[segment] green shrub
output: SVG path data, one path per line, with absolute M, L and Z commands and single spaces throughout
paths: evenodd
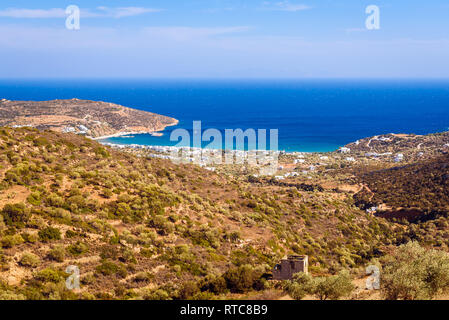
M 38 266 L 40 262 L 40 258 L 36 255 L 32 253 L 26 252 L 22 255 L 22 256 L 20 260 L 19 259 L 19 264 L 23 266 L 28 267 L 34 268 Z
M 77 243 L 71 245 L 67 247 L 67 251 L 71 254 L 75 256 L 77 256 L 83 254 L 89 250 L 89 249 L 88 245 L 80 241 L 75 242 Z
M 154 275 L 152 273 L 148 272 L 140 272 L 136 274 L 133 280 L 133 281 L 138 283 L 143 282 L 147 282 L 153 279 L 154 277 Z
M 351 277 L 347 271 L 341 271 L 338 275 L 318 277 L 313 278 L 309 275 L 301 272 L 294 275 L 293 280 L 286 282 L 286 290 L 295 300 L 300 300 L 308 294 L 314 295 L 321 300 L 337 300 L 344 296 L 348 296 L 352 291 L 354 287 L 351 281 Z
M 214 294 L 222 294 L 228 292 L 227 285 L 226 281 L 223 276 L 220 276 L 208 275 L 201 281 L 200 285 L 201 291 L 205 292 L 206 291 L 210 292 Z
M 389 300 L 398 300 L 396 299 L 410 300 L 433 299 L 436 295 L 447 292 L 449 288 L 449 254 L 445 252 L 437 250 L 430 250 L 422 247 L 416 242 L 409 242 L 408 244 L 400 246 L 394 254 L 385 257 L 382 262 L 381 290 L 385 298 Z
M 226 282 L 228 288 L 231 292 L 236 293 L 243 293 L 256 288 L 260 282 L 262 273 L 259 272 L 249 265 L 244 265 L 232 268 L 226 272 L 223 276 Z
M 42 200 L 42 197 L 40 193 L 36 191 L 36 192 L 31 193 L 28 197 L 27 200 L 30 204 L 35 205 L 40 205 Z
M 78 233 L 72 230 L 67 230 L 65 234 L 65 237 L 68 238 L 73 238 L 79 235 L 78 234 Z
M 189 281 L 184 283 L 179 291 L 179 298 L 182 300 L 191 300 L 196 295 L 200 293 L 200 289 L 199 289 L 197 284 L 193 281 Z
M 16 245 L 22 244 L 24 241 L 24 240 L 21 235 L 16 234 L 14 235 L 7 235 L 0 239 L 0 245 L 4 248 L 11 248 Z
M 50 250 L 48 254 L 48 258 L 55 261 L 59 262 L 63 262 L 65 258 L 65 250 L 63 246 L 56 246 Z
M 342 271 L 337 275 L 326 277 L 322 277 L 314 278 L 313 283 L 313 294 L 321 300 L 326 300 L 328 299 L 333 300 L 337 300 L 342 297 L 347 296 L 353 291 L 354 287 L 351 281 L 351 277 L 347 271 Z
M 50 282 L 57 283 L 65 279 L 66 274 L 64 272 L 60 271 L 51 268 L 47 268 L 38 272 L 34 275 L 34 279 L 41 282 Z
M 108 244 L 109 245 L 103 245 L 100 249 L 100 257 L 104 260 L 109 259 L 113 260 L 117 260 L 119 256 L 119 252 L 117 246 Z
M 116 264 L 113 262 L 108 260 L 104 260 L 96 269 L 97 272 L 103 275 L 108 276 L 115 274 L 116 274 L 124 279 L 127 275 L 127 271 L 124 265 L 122 264 Z
M 156 289 L 158 290 L 151 290 L 146 292 L 143 297 L 146 300 L 168 300 L 170 297 L 166 290 L 160 289 Z
M 40 230 L 38 234 L 39 235 L 39 239 L 44 242 L 48 242 L 52 240 L 60 240 L 61 238 L 61 233 L 59 229 L 51 227 L 47 227 L 47 228 Z
M 286 290 L 291 297 L 296 300 L 300 300 L 304 298 L 308 294 L 312 293 L 314 285 L 312 277 L 308 274 L 301 272 L 294 275 L 292 280 L 287 282 L 286 286 Z
M 30 216 L 30 212 L 29 211 L 23 203 L 19 203 L 15 204 L 6 204 L 3 208 L 1 212 L 1 214 L 6 225 L 12 226 L 23 227 L 25 223 L 29 220 Z
M 33 233 L 22 233 L 21 235 L 24 241 L 28 243 L 34 243 L 38 241 L 39 240 L 38 235 L 37 235 Z

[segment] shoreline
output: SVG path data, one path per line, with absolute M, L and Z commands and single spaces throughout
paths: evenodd
M 102 140 L 110 138 L 119 137 L 128 135 L 147 134 L 154 135 L 152 134 L 157 134 L 159 133 L 161 137 L 162 135 L 160 132 L 171 126 L 175 126 L 179 124 L 179 120 L 175 119 L 176 120 L 174 123 L 166 125 L 161 128 L 157 128 L 156 130 L 148 131 L 121 131 L 114 134 L 96 137 L 87 137 L 89 138 L 96 141 L 98 140 Z
M 105 141 L 103 142 L 99 141 L 103 145 L 121 149 L 123 148 L 140 149 L 145 149 L 152 150 L 158 152 L 169 152 L 174 150 L 178 151 L 184 149 L 184 150 L 188 149 L 194 151 L 201 151 L 205 150 L 210 151 L 226 152 L 227 151 L 237 153 L 265 152 L 271 152 L 288 155 L 309 154 L 325 154 L 337 152 L 340 147 L 334 150 L 330 151 L 300 151 L 272 150 L 257 150 L 259 149 L 251 150 L 243 150 L 237 149 L 227 150 L 222 148 L 218 149 L 207 148 L 203 147 L 199 148 L 199 147 L 174 146 L 164 145 L 146 145 L 133 143 L 129 144 L 125 143 L 116 143 Z M 146 134 L 144 133 L 133 133 L 136 134 Z
M 444 134 L 449 133 L 449 131 L 442 131 L 422 135 L 422 134 L 392 133 L 382 134 L 374 136 L 362 138 L 343 145 L 338 145 L 335 149 L 329 150 L 304 151 L 280 149 L 275 151 L 286 155 L 309 154 L 330 154 L 338 152 L 341 153 L 346 153 L 345 149 L 351 150 L 347 147 L 353 148 L 353 146 L 357 146 L 362 142 L 367 142 L 368 147 L 373 140 L 390 141 L 386 136 L 391 136 L 400 138 L 413 137 L 418 138 L 433 135 Z M 185 146 L 181 147 L 166 145 L 147 144 L 129 143 L 122 143 L 105 141 L 100 143 L 114 147 L 140 149 L 159 149 L 158 151 L 165 149 L 166 150 L 180 149 L 203 150 L 215 150 L 224 152 L 227 150 L 223 148 L 213 149 L 205 147 L 187 147 Z M 109 136 L 103 139 L 118 137 L 126 135 L 152 134 L 148 132 L 124 132 Z M 233 149 L 230 151 L 251 152 L 257 151 L 263 152 L 272 151 L 270 150 L 245 150 Z M 418 150 L 422 144 L 421 142 L 417 147 Z M 100 140 L 100 138 L 96 138 L 95 140 Z M 444 146 L 449 146 L 448 144 Z M 370 153 L 367 151 L 362 151 L 366 152 Z

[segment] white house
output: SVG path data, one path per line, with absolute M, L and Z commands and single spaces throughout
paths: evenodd
M 339 150 L 340 153 L 350 153 L 351 149 L 346 147 L 341 147 Z
M 64 128 L 63 128 L 62 132 L 65 133 L 72 133 L 76 131 L 74 127 L 66 127 Z
M 298 176 L 298 173 L 296 172 L 289 172 L 291 173 L 286 173 L 284 176 L 285 178 Z
M 373 214 L 377 212 L 378 208 L 374 206 L 368 209 L 366 209 L 366 212 L 370 214 Z
M 80 125 L 78 126 L 79 130 L 86 132 L 89 130 L 86 126 L 82 125 Z
M 399 153 L 399 155 L 398 153 L 394 159 L 395 162 L 400 162 L 404 160 L 404 155 L 401 153 Z

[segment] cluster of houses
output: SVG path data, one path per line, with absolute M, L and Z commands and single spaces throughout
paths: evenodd
M 347 154 L 345 153 L 350 153 L 351 151 L 351 149 L 347 147 L 340 147 L 338 151 L 339 153 L 343 153 Z
M 149 145 L 149 146 L 133 144 L 129 145 L 116 144 L 104 142 L 102 144 L 115 148 L 123 149 L 128 148 L 151 151 L 151 153 L 144 155 L 153 158 L 157 158 L 170 160 L 178 162 L 180 161 L 188 163 L 196 164 L 210 171 L 216 171 L 216 168 L 209 165 L 226 163 L 230 159 L 231 163 L 242 164 L 246 162 L 250 163 L 250 159 L 252 159 L 251 164 L 262 166 L 273 163 L 277 163 L 278 157 L 280 153 L 279 151 L 256 151 L 228 150 L 208 149 L 192 147 L 161 146 Z M 290 175 L 294 175 L 294 173 L 290 173 Z
M 366 158 L 367 157 L 373 157 L 375 158 L 385 156 L 391 156 L 394 154 L 391 152 L 380 153 L 372 152 L 369 152 L 365 153 Z M 398 153 L 393 157 L 394 162 L 400 162 L 404 161 L 404 154 L 400 153 Z M 346 147 L 342 147 L 340 148 L 339 148 L 338 152 L 345 154 L 351 153 L 351 149 Z M 375 137 L 374 140 L 386 141 L 390 141 L 391 139 L 387 137 Z M 345 160 L 350 162 L 354 162 L 357 160 L 353 157 L 346 157 Z
M 89 130 L 86 126 L 82 125 L 79 125 L 75 127 L 70 126 L 64 127 L 62 130 L 63 133 L 75 133 L 81 135 L 87 135 L 89 131 Z
M 380 136 L 376 136 L 371 139 L 373 140 L 378 140 L 383 142 L 387 142 L 391 141 L 391 138 L 387 137 Z
M 377 157 L 388 156 L 392 155 L 392 152 L 380 153 L 372 152 L 369 152 L 365 153 L 365 156 L 368 157 Z
M 275 176 L 275 179 L 280 180 L 284 180 L 286 178 L 299 176 L 299 173 L 297 172 L 289 172 L 283 175 L 279 175 Z
M 30 124 L 31 125 L 13 125 L 12 128 L 16 128 L 29 127 L 34 127 L 34 126 Z

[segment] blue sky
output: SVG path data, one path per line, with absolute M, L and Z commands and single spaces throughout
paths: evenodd
M 99 1 L 1 0 L 0 5 L 0 78 L 73 77 L 89 77 L 176 78 L 180 77 L 235 78 L 449 78 L 449 2 L 445 0 L 412 1 L 402 0 L 302 0 L 247 0 L 156 0 Z M 65 29 L 65 7 L 76 4 L 81 10 L 81 29 L 76 31 Z M 365 8 L 369 5 L 377 5 L 380 9 L 380 30 L 368 30 L 365 26 L 366 15 Z

